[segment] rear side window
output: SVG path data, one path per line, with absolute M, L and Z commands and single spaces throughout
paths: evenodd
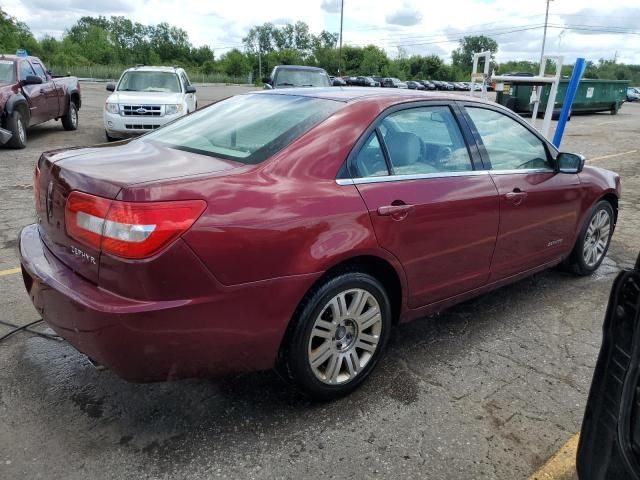
M 247 164 L 256 164 L 265 160 L 289 144 L 311 128 L 327 118 L 342 106 L 344 102 L 300 96 L 265 94 L 247 94 L 229 98 L 197 112 L 146 135 L 143 141 L 152 141 L 173 148 L 236 161 Z
M 383 152 L 376 133 L 374 130 L 359 152 L 358 152 L 355 162 L 359 178 L 386 176 L 390 174 L 389 173 Z
M 547 152 L 543 142 L 535 135 L 520 123 L 504 114 L 491 110 L 473 107 L 465 107 L 474 124 L 488 155 L 492 170 L 541 169 L 548 169 L 552 168 L 547 156 Z
M 26 61 L 21 61 L 20 64 L 20 80 L 25 80 L 27 76 L 31 75 L 35 75 L 35 73 L 30 64 Z
M 468 171 L 473 169 L 470 156 L 456 120 L 448 107 L 442 106 L 412 108 L 388 115 L 382 122 L 380 127 L 395 175 L 426 174 L 432 173 Z

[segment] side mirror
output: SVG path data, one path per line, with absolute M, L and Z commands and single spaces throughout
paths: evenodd
M 33 85 L 42 84 L 43 82 L 42 78 L 34 75 L 27 75 L 25 79 L 22 81 L 22 85 Z
M 572 174 L 579 173 L 583 170 L 585 162 L 585 157 L 581 155 L 563 152 L 561 152 L 558 156 L 556 160 L 559 173 L 568 173 Z
M 115 83 L 111 82 L 109 83 L 107 83 L 106 88 L 107 91 L 114 92 L 116 87 Z
M 187 94 L 196 93 L 196 87 L 192 85 L 190 85 L 185 88 L 185 91 Z

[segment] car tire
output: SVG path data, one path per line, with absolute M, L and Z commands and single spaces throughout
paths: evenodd
M 345 272 L 314 286 L 307 294 L 297 309 L 284 341 L 279 358 L 278 369 L 282 376 L 311 398 L 318 400 L 328 400 L 346 395 L 362 384 L 374 369 L 386 346 L 391 330 L 391 308 L 389 298 L 382 284 L 372 276 L 361 272 Z
M 7 129 L 12 133 L 12 137 L 6 145 L 10 148 L 17 149 L 22 149 L 26 147 L 27 135 L 27 126 L 23 117 L 19 110 L 15 110 L 7 119 Z
M 572 252 L 566 264 L 573 273 L 582 276 L 590 275 L 599 267 L 606 255 L 609 247 L 614 225 L 614 211 L 611 205 L 608 201 L 600 200 L 593 208 L 585 223 L 580 231 Z
M 110 136 L 106 130 L 105 131 L 105 135 L 107 142 L 114 142 L 118 140 L 115 138 Z
M 77 130 L 78 126 L 78 110 L 77 106 L 73 100 L 70 100 L 68 108 L 66 114 L 61 118 L 63 127 L 65 130 L 70 131 Z

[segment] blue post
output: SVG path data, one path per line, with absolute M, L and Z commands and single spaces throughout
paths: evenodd
M 586 63 L 584 58 L 577 58 L 567 90 L 557 126 L 552 143 L 558 148 L 559 148 L 564 132 L 565 128 L 580 81 L 586 67 Z

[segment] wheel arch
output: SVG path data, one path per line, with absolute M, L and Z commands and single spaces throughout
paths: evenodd
M 81 109 L 81 99 L 80 94 L 78 90 L 71 90 L 69 93 L 69 102 L 73 101 L 79 111 L 80 107 Z
M 617 223 L 618 215 L 619 198 L 615 193 L 611 192 L 607 192 L 602 196 L 594 203 L 597 203 L 603 200 L 609 202 L 613 208 L 614 214 L 614 228 Z
M 292 316 L 289 320 L 288 324 L 280 344 L 278 357 L 280 360 L 283 349 L 287 344 L 293 333 L 295 320 L 300 311 L 301 307 L 312 291 L 329 279 L 346 272 L 361 272 L 369 274 L 382 283 L 390 300 L 392 312 L 392 324 L 398 324 L 405 301 L 405 291 L 403 278 L 398 270 L 389 260 L 377 255 L 369 254 L 361 254 L 340 261 L 329 267 L 307 290 L 296 307 Z
M 7 117 L 11 115 L 15 111 L 19 111 L 23 116 L 25 123 L 25 127 L 27 127 L 30 121 L 30 112 L 27 100 L 22 94 L 17 94 L 10 97 L 5 106 L 5 112 Z

